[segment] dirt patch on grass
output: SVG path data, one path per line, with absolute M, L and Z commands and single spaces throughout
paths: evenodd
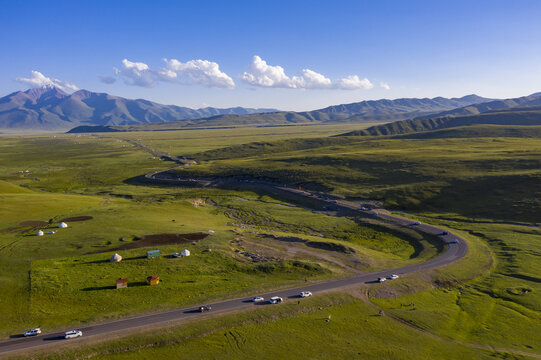
M 76 217 L 72 217 L 61 219 L 60 222 L 72 222 L 85 221 L 93 219 L 93 217 L 91 216 L 78 216 Z
M 155 234 L 142 236 L 140 239 L 127 244 L 124 244 L 118 247 L 110 249 L 96 251 L 90 253 L 100 253 L 121 250 L 133 249 L 152 246 L 167 245 L 189 243 L 202 240 L 209 236 L 209 234 L 201 232 L 196 233 L 178 234 L 173 233 Z
M 293 243 L 297 242 L 302 243 L 309 247 L 330 251 L 334 251 L 346 254 L 356 253 L 355 249 L 340 244 L 329 242 L 312 241 L 296 237 L 280 236 L 269 234 L 261 234 L 262 237 L 265 238 L 287 242 Z
M 45 221 L 29 220 L 21 222 L 20 221 L 19 225 L 25 227 L 36 227 L 45 226 L 49 225 L 49 223 Z

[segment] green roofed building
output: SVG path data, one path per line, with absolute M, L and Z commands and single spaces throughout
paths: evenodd
M 160 250 L 150 250 L 152 251 L 147 251 L 147 258 L 149 259 L 156 258 L 160 257 Z

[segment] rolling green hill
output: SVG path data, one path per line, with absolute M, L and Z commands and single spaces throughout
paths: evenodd
M 508 125 L 515 126 L 519 125 L 524 126 L 541 125 L 541 106 L 515 108 L 488 112 L 480 114 L 464 116 L 432 118 L 401 121 L 375 126 L 362 130 L 350 132 L 340 135 L 343 136 L 369 136 L 396 135 L 421 132 L 473 125 Z

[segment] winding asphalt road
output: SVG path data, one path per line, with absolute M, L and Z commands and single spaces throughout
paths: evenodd
M 412 220 L 397 216 L 384 213 L 380 210 L 361 209 L 361 207 L 345 203 L 338 200 L 295 189 L 283 187 L 268 183 L 233 179 L 228 180 L 237 184 L 244 183 L 261 187 L 268 187 L 272 192 L 283 191 L 328 203 L 329 207 L 351 211 L 357 211 L 365 216 L 394 223 L 400 225 L 414 228 L 438 236 L 446 245 L 441 255 L 423 263 L 410 265 L 398 268 L 361 274 L 345 278 L 260 294 L 254 294 L 268 299 L 273 296 L 280 296 L 286 301 L 299 298 L 300 291 L 311 291 L 316 297 L 319 292 L 328 291 L 360 284 L 377 284 L 378 277 L 386 277 L 392 274 L 400 276 L 421 271 L 438 268 L 451 263 L 464 256 L 468 250 L 466 242 L 457 235 L 450 233 L 444 235 L 443 229 L 427 224 L 415 224 Z M 76 327 L 83 332 L 83 337 L 101 336 L 135 329 L 147 326 L 188 319 L 204 318 L 206 314 L 200 314 L 196 305 L 177 309 L 159 312 L 86 326 Z M 79 340 L 64 340 L 64 331 L 60 331 L 27 338 L 20 337 L 0 342 L 0 355 L 43 347 L 51 347 L 66 341 L 74 342 Z M 209 303 L 212 307 L 212 313 L 248 309 L 260 306 L 281 306 L 271 305 L 266 302 L 255 303 L 251 302 L 252 296 Z M 177 183 L 197 183 L 202 186 L 216 186 L 215 180 L 209 179 L 180 179 L 176 178 L 158 179 L 165 171 L 151 173 L 146 175 L 147 180 L 163 181 Z M 456 238 L 459 243 L 452 243 Z

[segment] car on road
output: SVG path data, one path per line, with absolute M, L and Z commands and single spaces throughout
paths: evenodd
M 422 224 L 418 221 L 417 221 L 413 224 L 415 225 L 419 225 Z
M 386 278 L 384 277 L 379 277 L 378 280 L 378 282 L 382 283 L 382 282 L 386 281 Z
M 440 234 L 444 236 L 446 235 L 449 235 L 449 232 L 448 231 L 444 231 Z
M 300 293 L 300 297 L 303 297 L 301 298 L 312 296 L 312 293 L 309 291 L 304 291 Z
M 387 277 L 389 278 L 387 279 L 391 280 L 398 279 L 399 277 L 398 275 L 394 274 L 391 275 Z
M 258 296 L 256 296 L 252 298 L 252 302 L 260 302 L 264 301 L 264 297 Z
M 273 296 L 275 297 L 271 297 L 269 301 L 270 304 L 275 304 L 283 302 L 283 298 L 278 296 Z
M 65 332 L 64 338 L 66 339 L 77 338 L 75 337 L 80 337 L 83 335 L 82 331 L 78 330 L 72 330 Z
M 451 243 L 455 244 L 459 243 L 459 240 L 455 238 Z
M 203 305 L 199 307 L 199 312 L 204 312 L 211 311 L 211 309 L 212 309 L 210 305 Z
M 27 337 L 28 336 L 36 336 L 42 333 L 40 328 L 34 328 L 29 330 L 25 332 L 24 332 L 23 336 Z

